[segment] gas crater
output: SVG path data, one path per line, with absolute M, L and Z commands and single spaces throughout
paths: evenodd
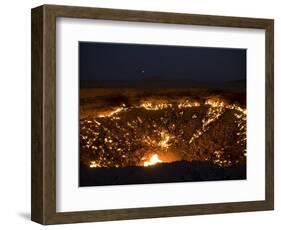
M 137 166 L 149 167 L 164 162 L 187 161 L 208 161 L 222 167 L 227 167 L 240 164 L 245 163 L 246 159 L 246 109 L 237 103 L 232 103 L 228 102 L 222 98 L 214 97 L 208 97 L 201 100 L 197 100 L 190 98 L 182 98 L 175 100 L 142 100 L 137 103 L 128 105 L 126 103 L 122 103 L 114 108 L 99 110 L 92 114 L 88 114 L 80 119 L 80 159 L 83 164 L 91 168 L 103 168 Z

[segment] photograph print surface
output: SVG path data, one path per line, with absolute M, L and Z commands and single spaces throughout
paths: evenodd
M 239 180 L 246 179 L 246 144 L 247 140 L 246 131 L 247 116 L 246 103 L 246 49 L 177 46 L 90 42 L 79 42 L 79 85 L 80 89 L 79 100 L 80 105 L 79 120 L 79 186 L 94 186 L 140 184 L 228 180 Z

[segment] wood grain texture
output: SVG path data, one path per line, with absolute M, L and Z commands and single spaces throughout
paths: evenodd
M 134 11 L 81 7 L 46 5 L 32 9 L 32 195 L 31 216 L 32 220 L 42 224 L 53 224 L 131 219 L 207 214 L 268 210 L 272 210 L 274 206 L 274 117 L 273 69 L 274 61 L 273 20 L 266 19 L 247 18 L 201 15 L 155 12 Z M 210 26 L 216 26 L 263 29 L 266 31 L 266 163 L 266 199 L 262 201 L 240 202 L 228 203 L 159 207 L 125 209 L 94 211 L 68 212 L 56 213 L 56 206 L 56 21 L 56 17 L 68 17 L 93 19 L 116 20 L 139 22 L 180 24 Z
M 266 163 L 265 161 L 266 167 L 266 176 L 265 174 L 266 182 L 266 190 L 265 192 L 266 196 L 266 200 L 271 207 L 271 209 L 274 209 L 274 21 L 271 21 L 266 28 L 266 58 L 265 56 L 266 66 L 265 80 L 266 84 L 265 86 L 266 96 L 265 101 L 266 115 L 265 128 L 266 132 L 265 137 L 265 145 Z
M 31 110 L 31 127 L 32 135 L 31 139 L 32 143 L 31 148 L 32 153 L 31 156 L 31 219 L 39 223 L 43 223 L 43 209 L 44 205 L 43 200 L 43 159 L 42 161 L 43 153 L 43 59 L 43 7 L 32 10 L 32 20 L 31 30 L 32 34 L 31 49 L 32 54 L 31 61 L 32 65 L 31 84 L 32 84 L 31 91 L 32 89 L 31 96 L 32 103 Z

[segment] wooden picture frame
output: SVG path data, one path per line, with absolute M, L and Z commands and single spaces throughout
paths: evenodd
M 45 5 L 32 9 L 32 159 L 32 190 L 31 220 L 43 224 L 57 224 L 83 222 L 149 218 L 208 214 L 268 210 L 274 210 L 274 77 L 273 72 L 274 66 L 274 20 L 266 19 L 232 17 L 186 14 L 154 12 L 109 9 L 82 7 L 48 5 Z M 56 17 L 64 17 L 142 22 L 179 24 L 230 27 L 264 29 L 266 38 L 265 64 L 266 68 L 266 130 L 265 141 L 266 145 L 265 174 L 265 200 L 259 201 L 205 204 L 138 208 L 69 212 L 56 212 L 56 205 L 56 21 Z

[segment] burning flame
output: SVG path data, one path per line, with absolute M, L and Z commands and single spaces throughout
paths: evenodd
M 116 108 L 116 109 L 112 111 L 108 111 L 102 112 L 97 116 L 101 118 L 108 117 L 112 117 L 114 115 L 126 110 L 126 109 L 122 107 L 120 107 Z
M 165 103 L 157 103 L 157 104 L 149 102 L 145 102 L 141 104 L 140 107 L 145 108 L 147 110 L 159 110 L 166 109 L 173 106 L 171 105 L 173 104 Z
M 100 167 L 100 165 L 94 161 L 91 161 L 89 167 L 91 168 L 95 168 Z
M 158 163 L 160 163 L 164 161 L 160 160 L 157 154 L 153 154 L 149 160 L 150 161 L 145 161 L 144 164 L 145 167 L 157 164 Z
M 162 148 L 168 148 L 171 144 L 169 142 L 171 138 L 167 133 L 163 132 L 159 133 L 161 134 L 161 141 L 159 142 L 159 146 Z

